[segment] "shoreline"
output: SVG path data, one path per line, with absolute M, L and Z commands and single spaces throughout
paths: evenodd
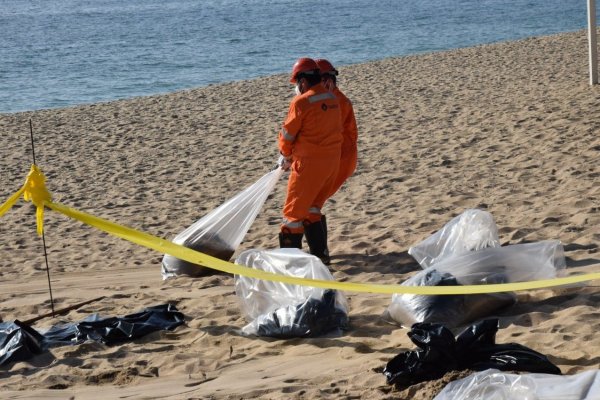
M 10 112 L 4 112 L 0 111 L 0 115 L 8 115 L 60 110 L 83 107 L 87 107 L 116 102 L 129 101 L 138 99 L 149 98 L 160 96 L 166 96 L 178 93 L 196 90 L 230 84 L 235 84 L 240 82 L 251 81 L 274 78 L 287 74 L 287 72 L 282 72 L 269 75 L 250 77 L 244 79 L 214 83 L 210 83 L 204 86 L 197 86 L 186 88 L 182 88 L 174 91 L 153 93 L 144 95 L 132 96 L 89 102 L 80 103 L 71 105 Z M 382 58 L 368 60 L 351 64 L 344 65 L 340 65 L 339 68 L 350 68 L 354 66 L 379 62 L 390 59 L 394 59 L 427 55 L 450 52 L 473 48 L 498 45 L 498 44 L 518 42 L 534 39 L 571 34 L 582 32 L 587 32 L 586 28 L 577 30 L 560 32 L 546 35 L 535 35 L 514 39 L 499 40 L 492 42 L 474 44 L 469 46 L 459 47 L 447 49 L 414 53 L 399 55 L 394 55 Z

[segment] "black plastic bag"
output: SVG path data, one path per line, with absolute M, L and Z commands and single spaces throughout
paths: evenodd
M 259 316 L 256 335 L 280 338 L 307 337 L 314 337 L 336 329 L 347 329 L 348 325 L 348 318 L 346 312 L 336 306 L 336 290 L 326 290 L 323 294 L 322 299 L 310 298 L 303 303 L 295 306 L 288 306 L 280 308 L 271 313 Z
M 59 324 L 51 327 L 45 334 L 41 334 L 33 328 L 18 321 L 0 323 L 0 365 L 11 362 L 23 361 L 43 352 L 49 348 L 64 345 L 72 345 L 91 340 L 110 345 L 135 339 L 159 330 L 171 330 L 184 323 L 184 315 L 178 311 L 174 305 L 165 304 L 147 308 L 140 312 L 121 317 L 113 317 L 101 319 L 95 314 L 80 323 Z
M 411 339 L 420 349 L 401 353 L 388 362 L 383 371 L 388 383 L 403 386 L 407 386 L 421 382 L 440 378 L 449 371 L 470 369 L 475 370 L 484 370 L 490 368 L 506 371 L 522 371 L 555 374 L 561 374 L 560 369 L 550 362 L 545 355 L 516 343 L 502 344 L 495 344 L 495 336 L 498 329 L 498 319 L 489 319 L 477 323 L 466 329 L 455 338 L 451 331 L 442 325 L 433 323 L 418 323 L 413 325 L 408 335 Z
M 34 329 L 22 323 L 18 319 L 13 322 L 8 322 L 0 323 L 0 365 L 11 362 L 23 361 L 43 352 L 43 336 Z
M 80 323 L 55 325 L 49 331 L 44 334 L 45 343 L 48 348 L 66 344 L 76 344 L 91 340 L 110 345 L 138 338 L 158 330 L 171 330 L 184 323 L 184 316 L 172 304 L 164 304 L 147 308 L 140 312 L 120 317 L 112 317 L 101 319 L 94 315 Z

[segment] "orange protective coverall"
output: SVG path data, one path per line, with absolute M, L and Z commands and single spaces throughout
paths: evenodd
M 338 172 L 330 193 L 328 197 L 333 196 L 340 188 L 343 184 L 355 171 L 357 163 L 357 140 L 358 132 L 353 107 L 351 102 L 336 86 L 333 92 L 340 102 L 343 128 L 343 140 L 340 164 Z
M 291 101 L 287 117 L 279 134 L 279 149 L 281 154 L 293 159 L 288 183 L 287 194 L 283 210 L 284 220 L 281 228 L 283 232 L 300 233 L 304 231 L 304 222 L 318 222 L 321 217 L 320 210 L 327 199 L 337 176 L 343 139 L 340 101 L 321 84 L 317 84 Z

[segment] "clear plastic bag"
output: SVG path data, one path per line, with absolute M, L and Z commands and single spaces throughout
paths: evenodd
M 439 261 L 450 256 L 491 247 L 500 247 L 497 227 L 491 214 L 488 212 L 476 209 L 468 209 L 461 214 L 450 221 L 440 230 L 423 241 L 416 245 L 409 248 L 408 253 L 420 264 L 422 268 L 427 268 Z
M 229 260 L 243 239 L 264 203 L 283 173 L 282 168 L 277 168 L 263 176 L 256 182 L 242 191 L 177 235 L 172 242 L 227 261 Z M 164 279 L 175 276 L 182 275 L 198 276 L 205 274 L 207 269 L 166 254 L 163 256 L 161 271 Z
M 535 280 L 550 279 L 560 276 L 566 265 L 563 247 L 559 241 L 543 241 L 532 243 L 488 248 L 443 259 L 432 266 L 419 272 L 401 284 L 409 286 L 434 286 L 467 285 L 522 282 Z M 432 322 L 441 323 L 449 327 L 455 327 L 489 315 L 500 308 L 514 303 L 516 299 L 513 293 L 494 293 L 490 294 L 450 295 L 431 296 L 404 294 L 394 294 L 390 305 L 383 316 L 405 326 L 410 326 L 417 322 Z
M 520 375 L 501 372 L 496 369 L 489 369 L 471 375 L 465 378 L 450 382 L 433 400 L 474 400 L 478 399 L 495 400 L 600 400 L 600 370 L 590 370 L 574 375 L 560 375 L 533 373 Z
M 284 338 L 288 337 L 315 336 L 338 328 L 346 329 L 348 323 L 347 312 L 347 304 L 344 294 L 338 291 L 257 279 L 235 275 L 235 290 L 246 318 L 251 322 L 242 329 L 243 334 Z M 272 250 L 248 250 L 241 253 L 236 260 L 236 264 L 282 275 L 321 280 L 333 280 L 333 276 L 319 258 L 294 248 L 283 248 Z

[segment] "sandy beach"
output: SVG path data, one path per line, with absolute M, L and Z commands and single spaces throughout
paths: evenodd
M 333 275 L 338 281 L 399 284 L 422 269 L 406 251 L 467 209 L 478 208 L 492 213 L 503 245 L 559 239 L 565 248 L 567 275 L 600 271 L 600 88 L 588 84 L 587 41 L 583 31 L 427 54 L 388 59 L 340 68 L 339 85 L 354 104 L 359 131 L 358 171 L 326 205 Z M 163 281 L 160 271 L 161 254 L 106 234 L 48 209 L 45 218 L 45 238 L 56 309 L 93 299 L 104 297 L 59 317 L 42 319 L 33 326 L 42 330 L 60 321 L 76 322 L 95 312 L 105 316 L 122 316 L 153 305 L 171 303 L 186 315 L 186 325 L 113 347 L 94 343 L 57 347 L 28 361 L 0 366 L 0 397 L 4 399 L 159 399 L 432 399 L 447 383 L 462 374 L 449 374 L 442 379 L 398 389 L 388 385 L 380 369 L 396 354 L 416 348 L 407 336 L 408 329 L 383 321 L 382 316 L 392 296 L 348 292 L 350 330 L 341 335 L 287 340 L 243 336 L 240 330 L 246 323 L 234 291 L 234 277 L 222 274 L 196 278 L 180 277 Z M 285 74 L 160 95 L 69 108 L 0 115 L 0 203 L 21 187 L 32 163 L 29 120 L 33 123 L 36 159 L 54 201 L 168 240 L 265 174 L 278 158 L 276 138 L 293 92 Z M 500 319 L 497 343 L 516 342 L 544 354 L 567 375 L 600 368 L 600 290 L 595 280 L 584 287 L 518 292 L 518 304 L 492 316 Z M 21 201 L 0 220 L 0 320 L 26 320 L 51 311 L 42 242 L 36 233 L 34 206 Z M 237 251 L 276 248 L 287 179 L 281 179 Z

